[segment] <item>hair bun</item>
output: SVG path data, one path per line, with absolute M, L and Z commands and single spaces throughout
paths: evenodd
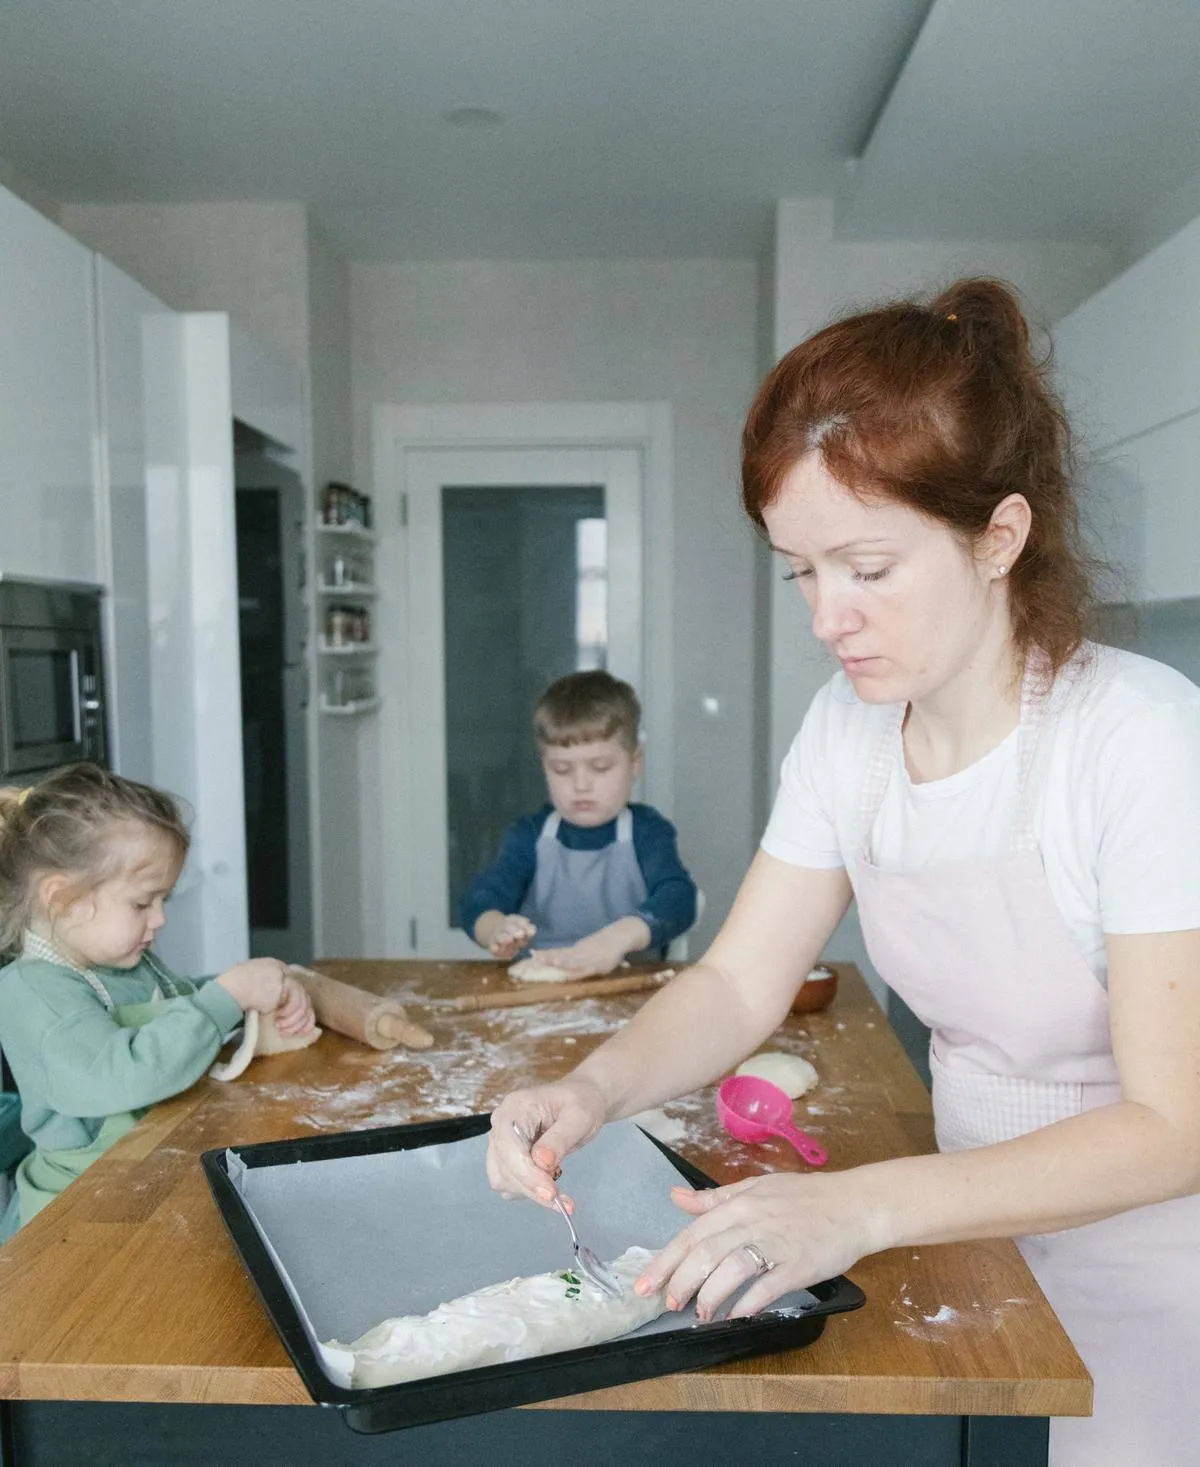
M 969 345 L 987 346 L 1007 355 L 1026 357 L 1029 351 L 1030 336 L 1028 326 L 1017 296 L 1011 287 L 996 279 L 977 277 L 958 281 L 934 298 L 929 305 L 930 313 L 958 327 Z
M 0 827 L 10 824 L 23 803 L 27 794 L 27 789 L 13 786 L 0 787 Z

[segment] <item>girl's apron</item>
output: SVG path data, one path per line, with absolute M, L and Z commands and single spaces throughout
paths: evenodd
M 634 914 L 645 899 L 648 891 L 633 845 L 633 814 L 627 805 L 616 819 L 616 839 L 598 850 L 570 850 L 556 838 L 561 821 L 558 812 L 552 812 L 545 820 L 537 842 L 535 878 L 520 911 L 537 926 L 536 949 L 568 947 L 621 917 Z
M 932 1030 L 933 1107 L 939 1150 L 950 1151 L 1000 1142 L 1122 1098 L 1109 1032 L 1107 994 L 1076 946 L 1053 898 L 1033 832 L 1029 775 L 1045 709 L 1028 673 L 1022 695 L 1017 808 L 1007 852 L 990 862 L 905 873 L 880 870 L 870 859 L 870 837 L 890 776 L 902 763 L 902 709 L 888 725 L 870 759 L 861 794 L 862 838 L 853 882 L 868 953 L 883 978 Z M 1186 1467 L 1200 1456 L 1200 1195 L 1142 1208 L 1072 1230 L 1018 1238 L 1017 1245 L 1094 1378 L 1094 1416 L 1056 1419 L 1051 1424 L 1051 1467 Z
M 106 1116 L 98 1133 L 88 1146 L 47 1150 L 37 1147 L 23 1158 L 15 1171 L 16 1195 L 21 1225 L 25 1224 L 56 1197 L 97 1159 L 131 1129 L 146 1108 Z M 94 971 L 76 968 L 50 949 L 50 960 L 70 967 L 88 982 L 102 1000 L 111 1018 L 122 1028 L 140 1028 L 162 1013 L 161 1004 L 165 996 L 176 997 L 179 991 L 166 972 L 147 955 L 147 961 L 160 985 L 151 1001 L 116 1005 L 100 977 Z M 26 952 L 34 951 L 27 940 Z M 34 955 L 46 957 L 39 948 Z

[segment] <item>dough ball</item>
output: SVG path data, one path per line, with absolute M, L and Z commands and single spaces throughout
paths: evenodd
M 739 1075 L 749 1075 L 764 1079 L 780 1087 L 793 1099 L 800 1097 L 815 1087 L 818 1082 L 818 1074 L 813 1065 L 803 1058 L 776 1051 L 766 1051 L 753 1056 L 738 1067 L 735 1073 Z
M 508 969 L 509 976 L 521 982 L 560 982 L 569 980 L 577 976 L 569 971 L 542 961 L 535 954 L 511 965 Z

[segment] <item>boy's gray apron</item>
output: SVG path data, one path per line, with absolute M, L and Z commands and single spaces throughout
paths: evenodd
M 553 811 L 544 823 L 536 845 L 536 868 L 533 882 L 519 911 L 538 927 L 533 946 L 537 950 L 567 947 L 624 916 L 634 915 L 647 897 L 647 887 L 633 845 L 633 815 L 627 805 L 617 818 L 615 840 L 598 850 L 567 849 L 557 838 L 561 817 Z

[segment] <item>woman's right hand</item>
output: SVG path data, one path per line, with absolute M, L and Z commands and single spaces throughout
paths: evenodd
M 264 1013 L 273 1013 L 279 1005 L 284 994 L 285 964 L 276 958 L 254 958 L 231 968 L 217 978 L 216 982 L 226 989 L 244 1011 L 255 1010 Z
M 525 1196 L 550 1206 L 558 1192 L 554 1181 L 565 1157 L 591 1140 L 607 1119 L 607 1102 L 598 1085 L 576 1074 L 551 1084 L 518 1090 L 505 1097 L 492 1114 L 486 1169 L 491 1187 L 507 1196 Z M 569 1210 L 570 1199 L 563 1194 L 562 1200 Z

